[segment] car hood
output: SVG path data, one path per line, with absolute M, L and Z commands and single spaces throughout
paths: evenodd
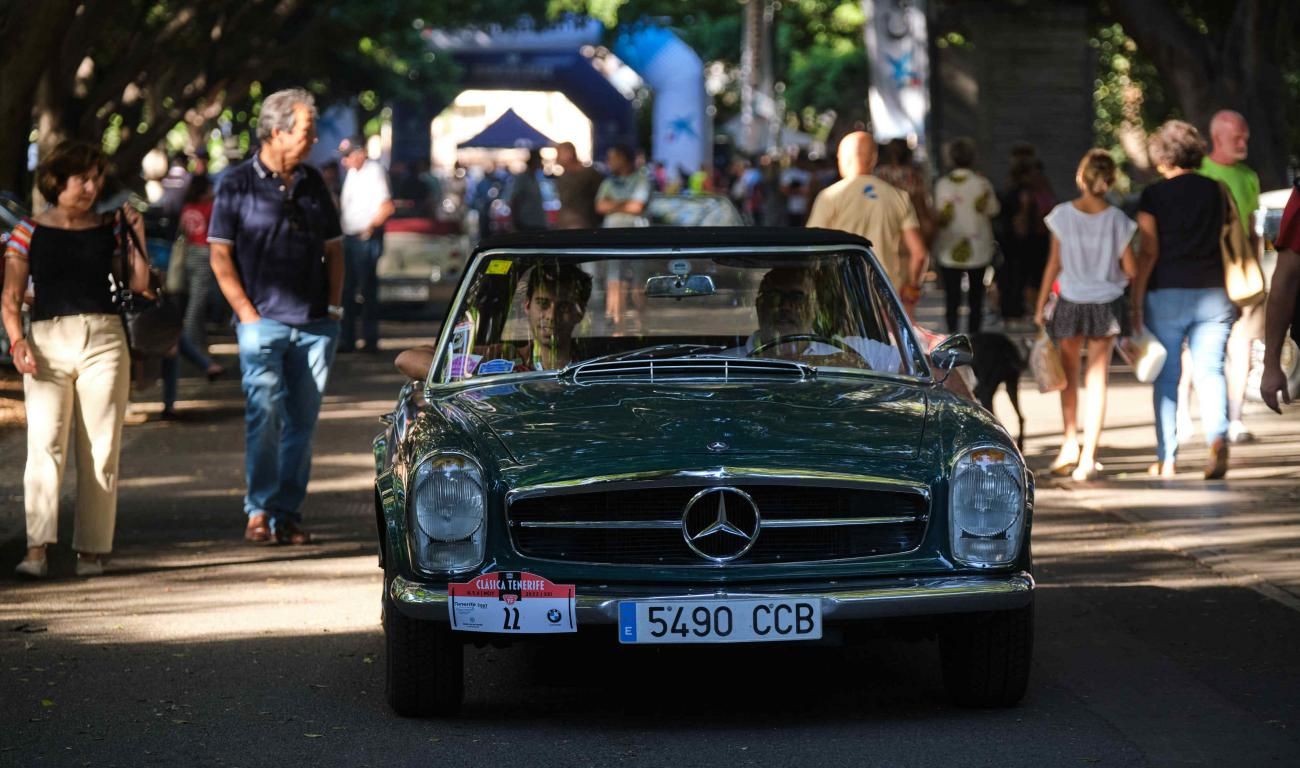
M 924 386 L 859 377 L 772 383 L 606 383 L 582 385 L 551 379 L 468 389 L 449 397 L 443 404 L 488 427 L 515 461 L 524 464 L 571 464 L 585 456 L 596 458 L 703 455 L 718 457 L 768 455 L 820 455 L 912 459 L 918 454 L 925 431 L 927 402 Z

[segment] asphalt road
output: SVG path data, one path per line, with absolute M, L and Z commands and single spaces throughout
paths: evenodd
M 531 766 L 817 765 L 822 766 L 1300 766 L 1300 499 L 1297 495 L 1300 413 L 1272 421 L 1259 416 L 1261 442 L 1233 455 L 1240 468 L 1226 483 L 1207 484 L 1190 474 L 1161 484 L 1131 472 L 1149 459 L 1139 397 L 1118 397 L 1112 410 L 1106 480 L 1088 486 L 1041 486 L 1034 541 L 1038 565 L 1037 646 L 1029 693 L 1020 707 L 994 711 L 953 710 L 944 699 L 934 642 L 879 641 L 848 649 L 771 647 L 658 652 L 600 643 L 470 651 L 464 716 L 451 721 L 398 719 L 384 706 L 380 590 L 371 529 L 369 440 L 400 385 L 386 358 L 348 356 L 337 366 L 321 424 L 307 522 L 320 542 L 308 548 L 258 548 L 242 543 L 242 411 L 237 382 L 182 382 L 184 422 L 153 422 L 127 427 L 117 545 L 107 576 L 89 581 L 72 578 L 70 505 L 51 580 L 36 584 L 16 582 L 9 569 L 20 558 L 22 434 L 0 432 L 0 533 L 8 533 L 0 552 L 0 766 L 520 765 Z M 1036 466 L 1046 463 L 1059 419 L 1051 397 L 1023 395 L 1030 422 L 1028 452 Z M 418 337 L 428 326 L 388 326 Z

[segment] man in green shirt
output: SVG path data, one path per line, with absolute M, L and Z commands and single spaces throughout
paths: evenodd
M 1225 183 L 1231 193 L 1239 213 L 1239 219 L 1246 228 L 1252 247 L 1258 248 L 1259 244 L 1253 225 L 1253 216 L 1259 206 L 1260 184 L 1258 175 L 1244 163 L 1248 155 L 1249 127 L 1242 114 L 1229 110 L 1221 110 L 1212 117 L 1210 127 L 1212 150 L 1202 161 L 1200 174 Z M 1250 363 L 1250 352 L 1253 341 L 1263 335 L 1263 310 L 1260 306 L 1245 309 L 1234 327 L 1228 343 L 1228 358 L 1226 368 L 1229 402 L 1229 440 L 1235 443 L 1251 441 L 1254 437 L 1244 425 L 1241 418 Z

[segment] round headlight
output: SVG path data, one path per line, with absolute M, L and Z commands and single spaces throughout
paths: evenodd
M 412 496 L 417 524 L 423 534 L 432 540 L 446 543 L 462 541 L 469 538 L 482 526 L 484 518 L 484 496 L 481 473 L 474 464 L 464 457 L 449 455 L 436 457 L 421 464 L 417 470 Z
M 1025 520 L 1026 489 L 1023 466 L 1011 452 L 995 447 L 970 449 L 954 464 L 950 488 L 950 525 L 952 553 L 959 561 L 978 566 L 992 566 L 1012 562 L 1019 551 Z

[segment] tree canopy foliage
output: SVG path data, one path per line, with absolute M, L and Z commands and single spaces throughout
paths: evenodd
M 673 26 L 724 84 L 715 99 L 719 124 L 738 111 L 744 5 L 762 0 L 550 0 L 544 5 L 524 0 L 251 0 L 118 0 L 112 3 L 83 0 L 43 0 L 35 9 L 12 0 L 0 0 L 0 39 L 7 41 L 0 67 L 0 188 L 18 187 L 34 125 L 43 148 L 64 137 L 107 141 L 122 168 L 131 167 L 181 124 L 189 131 L 188 143 L 195 144 L 219 121 L 245 129 L 256 116 L 258 95 L 289 84 L 306 84 L 324 104 L 350 100 L 364 113 L 398 99 L 453 95 L 456 67 L 427 47 L 426 28 L 509 23 L 526 16 L 541 20 L 578 12 L 599 19 L 616 35 L 618 26 L 647 19 Z M 1214 109 L 1233 108 L 1245 114 L 1252 126 L 1251 160 L 1269 183 L 1281 183 L 1285 166 L 1300 154 L 1300 52 L 1291 39 L 1300 23 L 1300 8 L 1286 0 L 1084 0 L 1096 3 L 1094 45 L 1099 62 L 1096 101 L 1098 138 L 1137 154 L 1145 129 L 1173 115 L 1205 125 Z M 824 136 L 865 118 L 868 75 L 861 0 L 782 0 L 775 15 L 773 69 L 790 125 Z

